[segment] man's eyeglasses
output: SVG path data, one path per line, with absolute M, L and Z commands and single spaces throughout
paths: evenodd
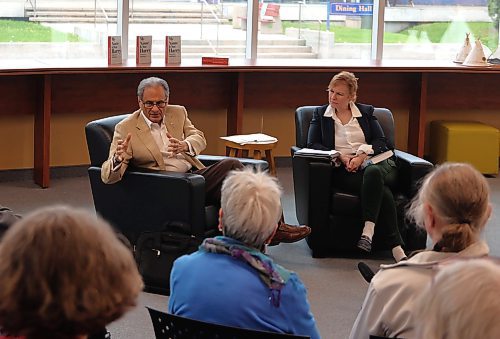
M 167 104 L 167 101 L 156 101 L 158 102 L 150 101 L 145 101 L 147 102 L 143 102 L 144 107 L 150 109 L 151 109 L 155 106 L 157 106 L 159 108 L 165 108 Z

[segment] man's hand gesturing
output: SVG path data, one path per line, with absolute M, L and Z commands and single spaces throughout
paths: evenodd
M 168 151 L 172 153 L 173 154 L 178 154 L 180 153 L 189 151 L 189 147 L 186 141 L 181 141 L 175 138 L 169 133 L 167 133 L 167 137 L 169 138 L 169 142 Z
M 124 154 L 127 152 L 129 143 L 131 138 L 131 134 L 129 132 L 125 140 L 118 140 L 117 144 L 116 153 L 116 159 L 118 162 L 122 162 L 124 157 Z

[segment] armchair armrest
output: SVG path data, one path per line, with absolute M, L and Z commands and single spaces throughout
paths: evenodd
M 245 166 L 251 166 L 255 169 L 259 169 L 263 171 L 264 171 L 268 170 L 269 164 L 264 160 L 258 160 L 246 158 L 233 158 L 238 160 Z M 198 158 L 205 166 L 209 166 L 221 160 L 228 158 L 227 156 L 207 155 L 199 155 Z
M 403 151 L 395 150 L 395 156 L 397 157 L 399 164 L 399 189 L 409 197 L 413 197 L 417 192 L 420 186 L 421 180 L 428 173 L 432 170 L 433 164 L 428 161 Z
M 301 148 L 297 146 L 293 145 L 295 146 L 291 146 L 290 153 L 291 151 L 291 156 L 293 157 L 296 151 L 300 150 Z
M 88 170 L 96 212 L 112 224 L 115 228 L 129 236 L 130 242 L 135 243 L 136 237 L 144 230 L 152 231 L 162 230 L 168 221 L 182 221 L 191 227 L 186 234 L 202 235 L 205 230 L 205 182 L 203 176 L 189 173 L 163 172 L 151 172 L 129 168 L 120 182 L 113 184 L 104 184 L 101 179 L 101 167 L 91 166 Z
M 314 159 L 302 157 L 293 157 L 292 160 L 296 213 L 299 224 L 310 224 L 309 216 L 311 215 L 310 208 L 314 208 L 316 202 L 329 204 L 330 189 L 323 189 L 331 186 L 331 164 L 328 162 L 324 162 L 318 159 Z

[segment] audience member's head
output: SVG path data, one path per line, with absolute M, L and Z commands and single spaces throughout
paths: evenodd
M 456 262 L 446 265 L 439 270 L 433 281 L 423 292 L 416 305 L 414 319 L 418 338 L 425 339 L 442 339 L 449 338 L 458 339 L 481 338 L 500 338 L 500 323 L 497 318 L 500 313 L 500 266 L 487 259 L 473 259 Z
M 491 207 L 489 201 L 489 186 L 482 174 L 469 164 L 457 163 L 446 163 L 439 166 L 426 177 L 419 192 L 413 201 L 408 212 L 408 216 L 421 226 L 425 228 L 432 240 L 442 251 L 453 252 L 458 252 L 477 241 L 491 213 Z
M 357 97 L 358 85 L 358 80 L 353 73 L 345 71 L 342 71 L 335 75 L 334 75 L 329 84 L 328 89 L 329 90 L 331 90 L 335 85 L 339 83 L 343 83 L 348 86 L 349 91 L 348 95 L 352 97 L 352 101 L 356 101 Z
M 143 285 L 131 253 L 117 238 L 110 226 L 104 221 L 88 212 L 67 207 L 49 207 L 31 213 L 8 230 L 0 244 L 0 327 L 9 334 L 26 336 L 28 338 L 71 338 L 88 334 L 103 328 L 136 304 L 136 299 Z
M 224 181 L 221 191 L 221 217 L 220 221 L 224 235 L 240 241 L 255 248 L 259 248 L 272 237 L 277 227 L 279 219 L 281 215 L 281 206 L 280 199 L 282 190 L 276 179 L 263 172 L 254 172 L 250 169 L 246 169 L 241 171 L 234 171 L 229 174 Z

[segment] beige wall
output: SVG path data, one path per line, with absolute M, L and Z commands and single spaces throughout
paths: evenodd
M 51 166 L 67 166 L 88 164 L 89 160 L 84 131 L 85 124 L 90 121 L 108 115 L 106 114 L 83 114 L 79 115 L 53 115 L 51 122 Z M 0 170 L 33 168 L 33 117 L 27 116 L 5 116 L 0 118 L 0 145 L 2 145 L 2 155 L 0 159 Z M 290 156 L 290 146 L 295 144 L 294 109 L 264 110 L 247 109 L 244 114 L 243 121 L 243 133 L 253 133 L 260 132 L 261 124 L 263 118 L 263 132 L 278 138 L 279 142 L 274 156 Z M 208 147 L 204 154 L 224 154 L 224 147 L 219 137 L 226 134 L 226 112 L 222 110 L 191 110 L 189 115 L 194 124 L 205 133 L 208 143 Z M 496 111 L 480 110 L 434 110 L 428 112 L 427 121 L 438 120 L 474 120 L 486 123 L 500 129 L 500 115 Z M 396 148 L 403 150 L 407 150 L 408 118 L 408 112 L 403 110 L 394 110 L 396 130 Z M 432 141 L 428 139 L 428 125 L 427 123 L 425 153 L 429 153 Z

